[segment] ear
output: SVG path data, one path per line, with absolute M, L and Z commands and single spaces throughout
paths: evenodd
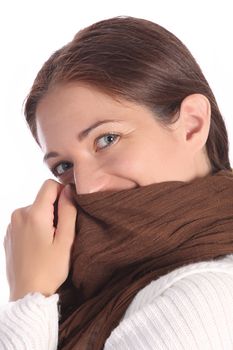
M 209 133 L 211 117 L 211 108 L 210 103 L 207 97 L 201 94 L 193 94 L 186 97 L 182 102 L 180 108 L 180 121 L 182 125 L 182 137 L 187 146 L 193 147 L 195 151 L 200 150 L 205 146 Z

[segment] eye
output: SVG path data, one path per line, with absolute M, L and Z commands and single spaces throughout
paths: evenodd
M 101 145 L 97 148 L 101 149 L 105 149 L 104 148 L 108 147 L 116 142 L 117 138 L 118 140 L 120 136 L 119 134 L 111 133 L 106 133 L 108 134 L 104 134 L 98 137 L 95 142 L 96 145 Z
M 69 169 L 69 165 L 73 166 L 72 165 L 72 164 L 68 162 L 62 162 L 54 166 L 51 170 L 53 174 L 57 177 L 59 177 L 65 173 L 63 172 L 65 172 Z
M 110 146 L 115 143 L 120 137 L 120 135 L 115 133 L 107 133 L 97 137 L 94 144 L 99 146 L 97 148 L 100 150 L 102 150 Z M 57 177 L 60 177 L 72 167 L 72 163 L 68 162 L 60 162 L 50 169 L 53 174 Z

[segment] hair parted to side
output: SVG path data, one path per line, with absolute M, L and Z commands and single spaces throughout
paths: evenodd
M 200 93 L 207 97 L 211 106 L 211 124 L 206 146 L 207 153 L 211 164 L 213 173 L 219 170 L 226 169 L 230 170 L 228 137 L 225 124 L 212 91 L 199 66 L 192 55 L 183 43 L 173 34 L 159 25 L 148 20 L 126 16 L 119 16 L 100 21 L 80 30 L 70 42 L 55 52 L 51 56 L 44 64 L 38 73 L 29 94 L 26 99 L 24 109 L 26 120 L 34 138 L 38 142 L 35 119 L 37 105 L 52 86 L 69 82 L 81 82 L 90 84 L 105 93 L 115 98 L 119 97 L 134 102 L 139 103 L 149 108 L 155 115 L 155 119 L 163 125 L 168 126 L 174 122 L 174 116 L 179 112 L 180 104 L 185 97 L 194 93 Z

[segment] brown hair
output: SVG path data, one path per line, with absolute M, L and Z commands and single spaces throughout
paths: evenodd
M 148 20 L 126 16 L 119 16 L 95 23 L 79 31 L 75 36 L 72 41 L 55 52 L 51 56 L 43 65 L 36 78 L 26 101 L 24 109 L 26 120 L 35 139 L 39 145 L 37 136 L 35 119 L 36 109 L 39 102 L 50 88 L 55 84 L 77 81 L 87 83 L 115 98 L 120 97 L 130 101 L 142 104 L 154 112 L 156 120 L 165 126 L 173 123 L 175 115 L 179 112 L 180 104 L 185 97 L 194 93 L 200 93 L 207 97 L 211 106 L 211 123 L 206 148 L 213 172 L 224 169 L 230 169 L 228 137 L 225 124 L 212 91 L 199 66 L 187 48 L 177 37 L 161 26 Z

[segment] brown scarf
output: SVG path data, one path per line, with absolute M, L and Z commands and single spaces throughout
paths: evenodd
M 74 200 L 77 206 L 78 212 L 76 227 L 77 234 L 73 247 L 71 257 L 71 268 L 68 278 L 58 290 L 60 297 L 59 344 L 57 349 L 68 350 L 99 350 L 104 348 L 105 341 L 109 337 L 112 330 L 118 325 L 131 301 L 140 290 L 153 280 L 179 267 L 190 263 L 212 259 L 216 259 L 227 254 L 233 253 L 233 173 L 228 170 L 222 170 L 216 173 L 188 182 L 175 181 L 163 182 L 127 190 L 97 192 L 89 194 L 74 195 Z

